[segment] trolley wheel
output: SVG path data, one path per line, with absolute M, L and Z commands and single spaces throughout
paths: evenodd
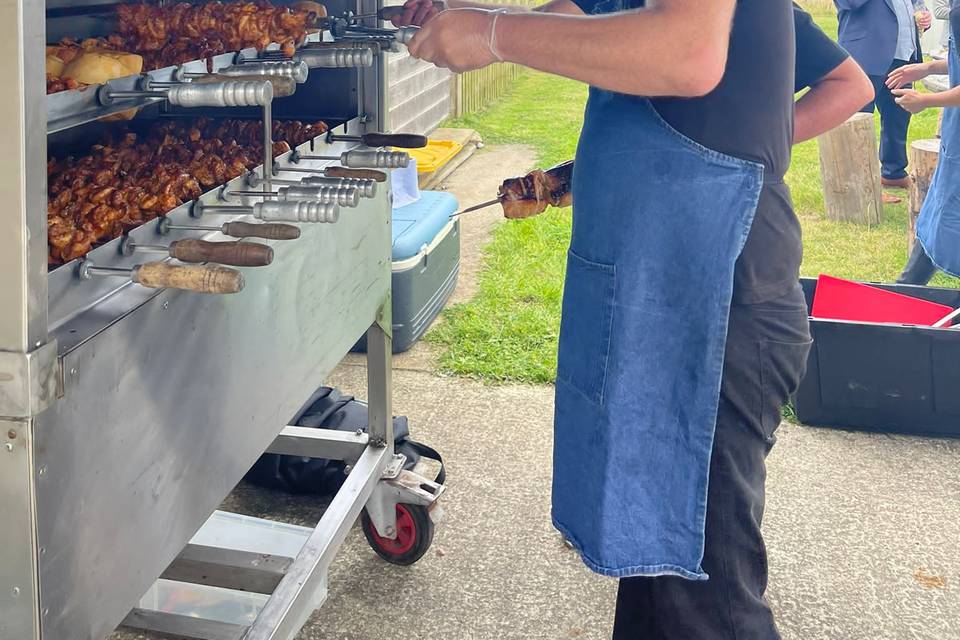
M 380 557 L 390 563 L 403 566 L 413 565 L 427 552 L 433 541 L 435 526 L 426 508 L 420 505 L 406 504 L 396 504 L 397 535 L 395 539 L 381 537 L 376 530 L 366 510 L 362 512 L 361 521 L 363 532 L 369 544 Z

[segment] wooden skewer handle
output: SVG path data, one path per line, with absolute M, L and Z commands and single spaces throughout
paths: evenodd
M 243 222 L 228 222 L 223 225 L 222 232 L 225 235 L 238 238 L 249 238 L 253 237 L 274 240 L 291 240 L 299 238 L 301 234 L 301 230 L 297 227 L 293 225 L 278 223 L 271 223 L 255 224 Z
M 198 265 L 178 266 L 160 262 L 138 265 L 133 271 L 132 278 L 134 282 L 150 288 L 171 288 L 187 290 L 202 293 L 230 294 L 242 291 L 244 284 L 243 274 L 233 269 L 219 266 L 204 266 Z
M 379 147 L 388 146 L 413 149 L 426 147 L 428 143 L 427 137 L 415 134 L 395 134 L 369 133 L 361 136 L 361 141 L 364 145 L 372 147 Z
M 386 182 L 386 175 L 384 172 L 370 169 L 353 169 L 342 167 L 329 167 L 325 169 L 325 173 L 326 177 L 345 178 L 371 179 L 377 182 Z
M 170 245 L 170 256 L 182 261 L 191 263 L 212 262 L 234 266 L 256 267 L 269 265 L 273 261 L 274 253 L 272 248 L 264 244 L 249 242 L 213 242 L 196 239 L 173 241 Z

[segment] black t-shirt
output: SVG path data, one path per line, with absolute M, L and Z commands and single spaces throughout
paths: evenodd
M 735 271 L 734 300 L 741 303 L 758 303 L 781 296 L 797 283 L 802 255 L 801 231 L 783 178 L 789 166 L 793 141 L 793 115 L 795 90 L 814 83 L 832 70 L 848 55 L 817 27 L 809 16 L 789 0 L 738 0 L 730 42 L 726 72 L 716 90 L 701 98 L 652 98 L 651 102 L 663 118 L 681 133 L 707 147 L 729 155 L 759 163 L 765 167 L 764 184 L 754 222 Z M 643 0 L 573 0 L 584 12 L 609 11 L 612 5 L 626 9 L 643 7 Z M 684 55 L 680 46 L 677 57 Z

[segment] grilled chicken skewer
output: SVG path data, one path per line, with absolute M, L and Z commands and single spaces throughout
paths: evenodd
M 563 207 L 572 206 L 572 188 L 573 160 L 555 166 L 545 171 L 535 170 L 522 177 L 506 179 L 501 185 L 497 198 L 468 208 L 452 215 L 452 219 L 467 213 L 498 204 L 502 204 L 505 217 L 511 219 L 527 218 L 543 212 L 548 206 Z

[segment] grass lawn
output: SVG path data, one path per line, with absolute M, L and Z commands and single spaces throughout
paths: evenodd
M 498 381 L 549 382 L 554 379 L 563 273 L 570 234 L 570 210 L 552 210 L 539 217 L 500 225 L 485 253 L 485 265 L 475 300 L 447 309 L 444 322 L 428 335 L 430 340 L 445 347 L 440 365 L 448 372 Z M 797 145 L 788 179 L 804 232 L 805 257 L 801 273 L 812 277 L 820 273 L 865 280 L 890 281 L 896 277 L 906 260 L 906 204 L 887 205 L 881 225 L 871 228 L 829 221 L 824 216 L 816 141 Z M 511 95 L 482 113 L 459 119 L 450 125 L 477 129 L 488 144 L 523 143 L 537 149 L 541 168 L 573 157 L 587 93 L 583 84 L 531 72 L 519 80 Z M 926 112 L 913 118 L 910 139 L 934 137 L 937 113 Z M 836 35 L 836 18 L 832 11 L 817 10 L 816 19 L 827 32 Z M 939 275 L 933 284 L 954 286 L 957 281 Z

